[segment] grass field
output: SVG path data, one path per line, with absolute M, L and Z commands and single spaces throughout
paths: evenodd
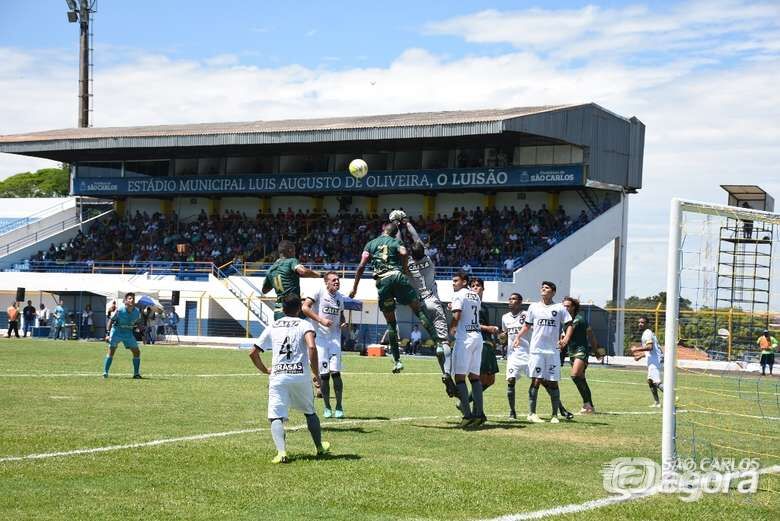
M 391 375 L 389 360 L 345 357 L 345 420 L 323 420 L 324 438 L 332 443 L 332 456 L 317 460 L 301 414 L 293 414 L 288 425 L 288 450 L 294 461 L 288 465 L 271 465 L 274 452 L 266 419 L 267 377 L 256 374 L 245 351 L 163 346 L 143 348 L 143 381 L 130 379 L 130 353 L 117 353 L 109 380 L 100 377 L 104 344 L 2 339 L 0 351 L 0 520 L 42 519 L 345 519 L 352 520 L 409 519 L 482 519 L 542 510 L 604 498 L 601 466 L 616 457 L 641 456 L 659 459 L 661 411 L 647 408 L 651 400 L 642 371 L 593 367 L 588 372 L 598 414 L 569 423 L 536 425 L 508 420 L 503 374 L 486 394 L 486 411 L 491 421 L 479 431 L 464 431 L 456 427 L 459 416 L 434 373 L 437 364 L 431 359 L 405 358 L 407 368 L 401 375 Z M 674 496 L 660 495 L 555 518 L 580 520 L 663 519 L 780 519 L 780 476 L 762 476 L 758 494 L 711 494 L 696 502 L 686 503 Z M 776 439 L 780 424 L 775 420 L 709 415 L 704 412 L 689 415 L 699 423 L 732 430 L 726 447 L 758 439 L 769 455 L 780 453 Z M 699 411 L 719 403 L 721 379 L 681 373 L 679 383 L 697 396 Z M 578 395 L 568 376 L 561 386 L 564 403 L 571 409 L 579 409 Z M 108 450 L 13 461 L 8 457 L 108 447 Z M 518 411 L 525 412 L 527 379 L 518 386 Z M 549 400 L 542 390 L 539 411 L 544 418 L 549 412 Z M 186 438 L 154 445 L 146 442 Z

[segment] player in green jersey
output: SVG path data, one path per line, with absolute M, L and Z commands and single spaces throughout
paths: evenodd
M 572 322 L 573 332 L 567 346 L 572 366 L 571 377 L 577 388 L 583 400 L 583 406 L 579 414 L 592 414 L 594 410 L 590 388 L 587 383 L 585 375 L 591 350 L 597 347 L 594 334 L 585 319 L 580 313 L 580 303 L 578 299 L 568 296 L 563 299 L 562 304 L 573 318 Z
M 399 373 L 403 368 L 400 358 L 397 324 L 395 312 L 396 303 L 409 306 L 432 338 L 438 338 L 432 323 L 423 312 L 417 291 L 413 288 L 405 273 L 408 273 L 408 254 L 406 249 L 396 237 L 398 233 L 398 226 L 394 221 L 383 225 L 383 233 L 365 245 L 355 276 L 354 284 L 349 296 L 355 298 L 360 281 L 367 264 L 371 262 L 378 295 L 379 306 L 387 322 L 387 331 L 394 363 L 393 373 Z
M 300 278 L 321 278 L 320 273 L 303 266 L 295 256 L 295 246 L 290 240 L 281 240 L 278 246 L 279 257 L 268 270 L 262 288 L 262 293 L 265 294 L 274 289 L 276 294 L 276 301 L 274 305 L 274 321 L 284 317 L 283 308 L 284 297 L 291 294 L 300 295 Z

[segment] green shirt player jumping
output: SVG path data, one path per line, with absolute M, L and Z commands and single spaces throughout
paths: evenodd
M 405 274 L 408 270 L 408 258 L 407 250 L 396 237 L 398 233 L 398 223 L 390 222 L 383 226 L 383 233 L 365 245 L 356 274 L 350 298 L 355 298 L 359 282 L 368 263 L 372 265 L 378 296 L 379 305 L 387 323 L 388 337 L 394 361 L 393 373 L 399 373 L 403 368 L 400 358 L 397 324 L 395 313 L 396 303 L 409 306 L 428 332 L 431 338 L 438 338 L 433 325 L 422 310 L 418 293 L 411 285 Z
M 282 305 L 286 296 L 294 294 L 300 296 L 300 278 L 319 278 L 321 274 L 302 265 L 295 256 L 295 246 L 290 240 L 282 240 L 279 244 L 278 249 L 279 257 L 268 270 L 261 291 L 264 295 L 273 289 L 276 294 L 276 301 L 274 305 L 274 321 L 284 317 Z

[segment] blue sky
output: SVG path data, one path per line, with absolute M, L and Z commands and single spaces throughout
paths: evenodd
M 725 202 L 719 183 L 756 183 L 780 198 L 778 163 L 780 132 L 780 4 L 776 1 L 719 0 L 675 2 L 516 2 L 501 1 L 287 2 L 100 0 L 95 23 L 95 78 L 93 123 L 97 126 L 309 117 L 587 102 L 594 101 L 624 116 L 638 116 L 647 126 L 643 191 L 631 197 L 628 294 L 647 294 L 663 288 L 668 204 L 672 196 Z M 65 20 L 65 0 L 0 1 L 0 134 L 73 126 L 76 118 L 78 28 Z M 609 296 L 609 251 L 603 251 L 575 273 L 575 288 L 599 301 Z M 42 161 L 0 154 L 0 178 L 47 164 Z

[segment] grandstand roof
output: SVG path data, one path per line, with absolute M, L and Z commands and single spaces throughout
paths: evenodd
M 91 154 L 135 150 L 140 151 L 180 149 L 188 147 L 242 147 L 248 145 L 301 145 L 318 143 L 434 139 L 519 133 L 546 138 L 553 142 L 578 144 L 590 148 L 591 179 L 633 187 L 641 187 L 641 168 L 645 126 L 635 118 L 623 118 L 594 103 L 565 105 L 552 105 L 498 109 L 428 112 L 383 115 L 287 120 L 119 127 L 58 129 L 11 135 L 0 135 L 0 152 L 20 154 L 68 162 L 84 160 Z M 619 156 L 621 174 L 608 174 L 612 159 L 606 156 Z M 605 159 L 604 168 L 600 167 L 602 155 Z

